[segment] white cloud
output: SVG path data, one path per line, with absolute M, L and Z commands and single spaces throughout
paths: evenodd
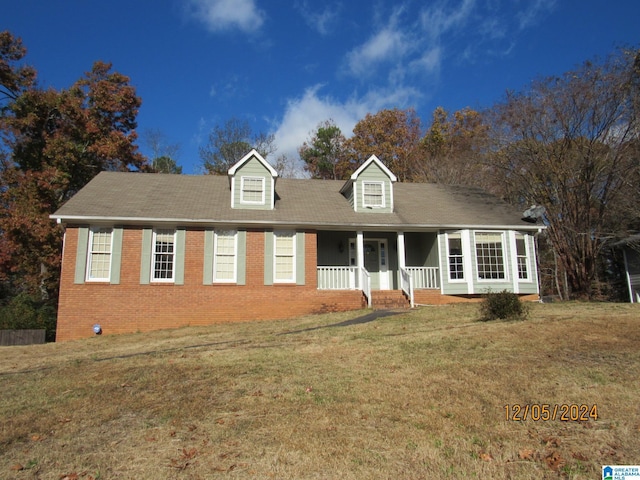
M 348 53 L 347 60 L 350 72 L 357 76 L 367 73 L 377 64 L 387 61 L 400 59 L 409 48 L 409 43 L 404 33 L 390 26 L 381 30 L 368 39 L 365 43 Z
M 264 22 L 265 14 L 256 5 L 254 0 L 188 0 L 186 6 L 188 12 L 190 16 L 201 22 L 212 32 L 219 32 L 238 29 L 246 33 L 251 33 L 259 30 Z
M 463 0 L 458 9 L 445 10 L 444 4 L 437 4 L 424 10 L 421 15 L 421 21 L 423 29 L 429 36 L 432 41 L 439 42 L 444 34 L 449 32 L 453 29 L 463 27 L 469 19 L 475 5 L 475 0 Z
M 532 2 L 527 2 L 528 8 L 517 15 L 519 22 L 519 26 L 520 30 L 533 26 L 538 22 L 541 16 L 553 10 L 557 4 L 556 0 L 536 0 Z
M 425 51 L 422 56 L 414 60 L 410 63 L 410 67 L 415 70 L 424 72 L 430 74 L 436 74 L 439 72 L 442 60 L 442 49 L 438 46 Z
M 328 5 L 321 11 L 313 11 L 309 6 L 306 0 L 301 3 L 296 3 L 296 7 L 307 24 L 308 25 L 322 35 L 328 35 L 333 29 L 338 18 L 338 15 L 342 7 L 339 3 Z

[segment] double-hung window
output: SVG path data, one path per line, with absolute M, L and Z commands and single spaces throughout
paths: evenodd
M 161 230 L 155 230 L 153 236 L 153 248 L 152 269 L 151 280 L 155 282 L 170 282 L 174 281 L 175 265 L 175 230 L 170 230 L 165 229 Z
M 214 264 L 213 281 L 220 282 L 231 283 L 236 282 L 237 243 L 237 230 L 216 230 L 214 241 Z
M 384 190 L 384 186 L 383 182 L 363 182 L 363 207 L 381 208 L 385 206 Z
M 88 256 L 86 281 L 110 281 L 112 249 L 112 228 L 97 228 L 90 230 Z
M 503 237 L 502 233 L 492 232 L 476 232 L 475 236 L 477 267 L 479 280 L 499 280 L 506 279 L 503 242 Z
M 528 280 L 528 266 L 526 246 L 525 239 L 524 235 L 520 234 L 516 234 L 515 238 L 516 246 L 516 254 L 518 273 L 518 278 L 521 280 Z
M 249 177 L 243 176 L 241 179 L 241 203 L 250 204 L 265 204 L 265 179 L 262 177 Z
M 463 254 L 461 234 L 457 233 L 447 235 L 448 241 L 448 253 L 449 275 L 450 280 L 464 280 Z
M 296 254 L 296 236 L 294 231 L 276 231 L 274 234 L 274 283 L 294 283 L 296 280 L 295 276 Z

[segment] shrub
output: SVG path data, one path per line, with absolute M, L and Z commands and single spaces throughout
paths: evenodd
M 499 292 L 489 292 L 485 297 L 480 307 L 481 321 L 487 321 L 499 319 L 517 319 L 524 320 L 528 315 L 529 308 L 526 304 L 520 301 L 518 295 L 506 290 Z

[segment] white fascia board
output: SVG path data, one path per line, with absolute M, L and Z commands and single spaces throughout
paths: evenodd
M 235 164 L 228 170 L 228 175 L 231 176 L 235 175 L 236 171 L 249 160 L 254 157 L 267 169 L 273 178 L 278 177 L 277 171 L 253 148 L 251 151 Z
M 356 180 L 361 172 L 365 170 L 370 164 L 375 162 L 383 171 L 390 179 L 393 183 L 397 181 L 397 177 L 378 159 L 376 155 L 372 155 L 369 159 L 364 162 L 351 176 L 351 180 Z

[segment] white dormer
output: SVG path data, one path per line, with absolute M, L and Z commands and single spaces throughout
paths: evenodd
M 352 206 L 356 212 L 366 212 L 389 213 L 393 212 L 394 207 L 393 194 L 393 183 L 397 182 L 397 177 L 373 154 L 369 159 L 362 164 L 352 175 L 342 188 L 341 193 L 348 198 Z
M 253 148 L 250 152 L 228 170 L 228 174 L 231 186 L 231 207 L 241 209 L 274 209 L 275 203 L 275 183 L 278 175 L 275 169 Z

